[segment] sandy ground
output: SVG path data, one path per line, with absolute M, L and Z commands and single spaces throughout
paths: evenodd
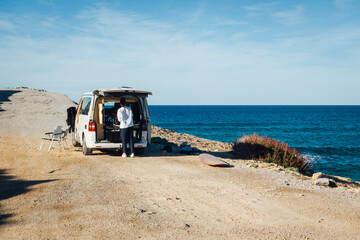
M 149 148 L 144 156 L 124 159 L 113 153 L 94 152 L 92 156 L 83 156 L 80 148 L 59 151 L 59 147 L 49 153 L 39 153 L 41 136 L 17 136 L 4 134 L 2 126 L 0 138 L 0 239 L 185 239 L 360 239 L 360 194 L 342 187 L 330 188 L 315 186 L 312 181 L 295 173 L 281 169 L 274 170 L 254 164 L 250 161 L 232 159 L 225 151 L 226 145 L 218 144 L 225 149 L 209 149 L 234 166 L 230 168 L 214 168 L 202 164 L 197 156 L 189 156 L 176 153 L 162 153 L 160 144 L 154 144 Z M 2 115 L 11 109 L 8 104 L 8 110 L 0 112 L 0 118 L 8 123 L 0 125 L 11 129 L 14 119 L 10 121 Z M 14 97 L 17 93 L 10 97 L 13 108 L 17 105 Z M 192 140 L 196 143 L 203 144 L 201 139 Z

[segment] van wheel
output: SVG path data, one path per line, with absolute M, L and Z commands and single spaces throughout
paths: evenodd
M 84 137 L 83 139 L 83 154 L 86 155 L 91 155 L 92 153 L 92 149 L 87 148 L 86 142 Z
M 135 151 L 137 155 L 143 155 L 145 152 L 145 148 L 135 148 Z
M 79 142 L 78 141 L 77 142 L 75 138 L 75 134 L 76 133 L 72 132 L 72 144 L 74 147 L 78 147 L 81 146 Z

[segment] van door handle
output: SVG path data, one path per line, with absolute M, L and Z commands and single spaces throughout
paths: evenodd
M 85 129 L 87 129 L 87 125 L 85 125 Z

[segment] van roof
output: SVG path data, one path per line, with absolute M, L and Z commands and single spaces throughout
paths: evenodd
M 89 95 L 93 94 L 100 95 L 105 95 L 105 93 L 136 93 L 141 94 L 152 95 L 152 92 L 140 90 L 134 89 L 130 87 L 120 87 L 122 88 L 106 89 L 100 89 L 94 90 L 91 94 L 91 92 L 84 93 L 83 95 Z

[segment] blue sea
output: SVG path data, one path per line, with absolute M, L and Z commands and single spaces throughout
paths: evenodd
M 229 143 L 244 135 L 256 133 L 276 139 L 289 144 L 307 157 L 314 165 L 314 171 L 320 171 L 328 174 L 348 177 L 360 182 L 360 106 L 227 106 L 185 106 L 149 106 L 153 125 L 183 133 L 191 134 L 200 137 Z

